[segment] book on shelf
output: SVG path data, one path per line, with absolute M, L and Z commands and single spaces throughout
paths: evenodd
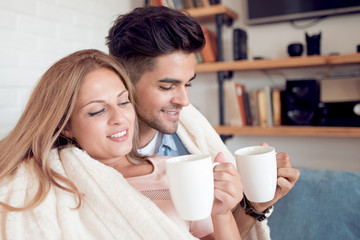
M 266 106 L 267 112 L 266 110 L 267 116 L 267 125 L 268 127 L 272 127 L 273 125 L 273 118 L 272 101 L 272 90 L 270 86 L 265 86 L 264 91 L 265 89 L 266 101 Z
M 258 89 L 253 89 L 249 91 L 248 92 L 248 96 L 251 119 L 252 119 L 251 125 L 254 126 L 259 126 L 260 124 L 259 116 L 258 99 Z
M 160 3 L 161 4 L 162 4 L 161 1 L 162 0 L 148 0 L 144 3 L 151 6 L 162 6 L 158 4 Z
M 281 90 L 277 88 L 272 88 L 269 86 L 267 86 L 262 89 L 258 89 L 258 96 L 257 101 L 258 99 L 258 104 L 259 120 L 260 126 L 264 127 L 281 126 L 282 124 L 283 113 L 282 108 L 282 90 Z
M 193 0 L 194 6 L 194 7 L 198 8 L 199 7 L 203 7 L 203 1 L 201 0 Z
M 232 126 L 242 126 L 244 125 L 241 118 L 240 113 L 240 111 L 237 97 L 235 89 L 235 85 L 234 81 L 228 80 L 223 82 L 223 86 L 225 99 L 226 112 L 228 117 L 229 117 L 229 124 Z
M 226 112 L 232 126 L 259 126 L 264 127 L 281 126 L 283 117 L 282 103 L 283 99 L 284 91 L 278 88 L 273 88 L 269 86 L 259 89 L 246 90 L 246 86 L 242 84 L 231 81 L 224 81 L 224 89 Z
M 173 0 L 160 0 L 162 1 L 162 5 L 167 7 L 174 8 L 175 8 Z
M 147 5 L 156 6 L 164 6 L 172 8 L 175 8 L 175 1 L 176 1 L 178 5 L 179 3 L 183 4 L 183 1 L 181 0 L 147 0 L 149 1 L 145 1 L 146 6 Z M 177 8 L 180 9 L 184 9 L 182 8 Z
M 190 8 L 194 8 L 195 6 L 193 0 L 183 0 L 183 1 L 185 8 L 186 9 Z
M 280 126 L 282 123 L 281 119 L 282 113 L 281 108 L 281 90 L 277 88 L 273 88 L 272 91 L 272 102 L 273 120 L 273 126 Z
M 174 8 L 180 10 L 185 9 L 185 6 L 183 0 L 173 0 L 173 2 Z
M 165 6 L 169 7 L 169 2 L 171 1 L 172 3 L 172 0 L 168 1 L 169 0 L 149 0 L 147 1 L 148 5 L 155 6 Z
M 216 1 L 212 0 L 146 0 L 145 3 L 145 5 L 159 6 L 164 6 L 174 8 L 179 10 L 193 8 L 205 7 L 209 7 L 210 5 L 217 4 Z
M 201 53 L 199 52 L 195 52 L 195 55 L 196 63 L 199 64 L 203 63 L 203 59 Z
M 267 127 L 268 125 L 268 121 L 267 104 L 267 99 L 265 89 L 259 89 L 257 95 L 258 103 L 259 119 L 259 123 L 261 127 Z
M 210 0 L 201 0 L 203 5 L 203 7 L 208 7 L 212 4 L 210 4 Z
M 246 123 L 247 126 L 252 126 L 252 121 L 253 123 L 252 116 L 250 106 L 249 95 L 248 91 L 245 90 L 243 94 L 244 107 L 245 111 Z
M 240 115 L 243 125 L 247 125 L 246 119 L 245 104 L 244 105 L 245 86 L 243 84 L 239 83 L 235 83 L 235 90 L 238 103 L 239 107 Z
M 209 0 L 210 5 L 220 4 L 220 0 Z
M 194 7 L 198 8 L 196 7 L 209 7 L 210 5 L 210 1 L 208 0 L 193 0 L 194 6 Z
M 204 63 L 217 61 L 217 43 L 216 34 L 212 31 L 205 27 L 202 27 L 206 43 L 201 51 L 201 53 L 203 60 Z

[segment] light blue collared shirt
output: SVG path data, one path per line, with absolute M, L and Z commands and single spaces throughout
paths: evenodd
M 190 154 L 188 150 L 185 147 L 180 139 L 176 133 L 170 135 L 168 134 L 163 134 L 161 143 L 158 150 L 158 154 L 162 156 L 178 156 Z

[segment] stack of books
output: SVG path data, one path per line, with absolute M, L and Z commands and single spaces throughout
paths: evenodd
M 225 108 L 227 119 L 227 124 L 234 126 L 254 126 L 269 127 L 282 125 L 282 106 L 281 102 L 282 96 L 282 90 L 278 88 L 274 88 L 267 86 L 261 89 L 257 89 L 247 90 L 244 84 L 239 83 L 231 80 L 226 80 L 223 84 L 225 99 Z

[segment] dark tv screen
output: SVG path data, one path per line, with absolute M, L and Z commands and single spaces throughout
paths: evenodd
M 360 12 L 360 0 L 247 0 L 247 21 L 249 25 L 272 23 L 282 21 L 296 20 L 308 18 L 320 17 L 341 14 L 356 12 Z

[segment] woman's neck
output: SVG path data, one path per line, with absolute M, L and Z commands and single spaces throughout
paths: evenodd
M 119 172 L 126 178 L 141 176 L 150 174 L 151 173 L 152 173 L 154 168 L 151 162 L 147 160 L 143 163 L 141 164 L 134 164 L 130 162 L 126 159 L 126 161 L 120 161 L 114 168 Z

